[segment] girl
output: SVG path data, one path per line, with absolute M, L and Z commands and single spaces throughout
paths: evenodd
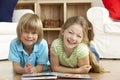
M 88 46 L 89 46 L 89 42 L 87 34 L 88 30 L 88 26 L 87 22 L 83 17 L 79 16 L 75 16 L 70 18 L 69 18 L 62 27 L 61 34 L 59 38 L 53 41 L 52 45 L 51 46 L 50 53 L 51 67 L 52 71 L 56 72 L 73 73 L 83 73 L 94 72 L 98 72 L 98 73 L 103 71 L 103 70 L 99 65 L 94 55 L 90 50 Z
M 11 41 L 9 53 L 9 61 L 10 59 L 13 63 L 13 68 L 15 72 L 20 74 L 31 73 L 37 73 L 48 70 L 49 69 L 48 64 L 49 66 L 48 55 L 48 47 L 47 43 L 45 39 L 43 39 L 43 34 L 42 23 L 40 19 L 36 14 L 28 13 L 24 15 L 23 15 L 20 20 L 17 26 L 17 38 L 15 38 L 15 39 Z

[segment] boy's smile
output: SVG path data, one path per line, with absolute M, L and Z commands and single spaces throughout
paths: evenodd
M 33 45 L 37 42 L 38 37 L 37 33 L 33 32 L 23 32 L 21 36 L 21 41 L 22 41 L 24 45 L 30 45 L 28 46 Z

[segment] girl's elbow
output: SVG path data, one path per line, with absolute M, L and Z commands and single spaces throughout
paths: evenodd
M 56 67 L 51 67 L 51 71 L 53 72 L 57 72 L 58 71 Z

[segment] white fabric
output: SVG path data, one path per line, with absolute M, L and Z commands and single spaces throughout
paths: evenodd
M 17 23 L 5 22 L 0 22 L 0 35 L 15 35 L 16 33 L 16 31 Z
M 113 22 L 109 23 L 105 23 L 104 25 L 105 31 L 106 33 L 115 34 L 120 34 L 120 22 Z
M 7 59 L 8 57 L 9 49 L 9 45 L 11 40 L 17 36 L 15 35 L 1 35 L 0 33 L 0 60 Z
M 16 29 L 18 22 L 22 15 L 24 15 L 26 13 L 33 13 L 33 11 L 28 9 L 24 10 L 14 10 L 13 17 L 13 22 L 0 22 L 0 60 L 7 59 L 8 59 L 9 50 L 9 46 L 12 39 L 13 39 L 17 36 L 16 33 Z
M 24 14 L 29 13 L 34 13 L 32 10 L 28 9 L 21 9 L 19 10 L 14 10 L 12 20 L 12 22 L 18 22 L 19 20 Z
M 119 35 L 120 31 L 120 22 L 113 22 L 109 16 L 109 14 L 107 10 L 108 9 L 106 9 L 103 7 L 91 7 L 87 12 L 87 17 L 88 19 L 91 23 L 93 27 L 94 34 L 94 38 L 93 40 L 96 45 L 96 47 L 98 51 L 101 54 L 99 54 L 101 58 L 120 58 L 120 34 Z

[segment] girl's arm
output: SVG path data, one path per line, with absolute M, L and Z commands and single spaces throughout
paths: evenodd
M 78 61 L 78 67 L 79 67 L 77 71 L 81 73 L 88 73 L 91 68 L 89 59 L 89 55 L 83 58 Z
M 78 66 L 80 67 L 76 68 L 72 68 L 61 66 L 59 63 L 59 58 L 53 54 L 50 54 L 51 67 L 52 71 L 57 72 L 70 73 L 87 73 L 91 67 L 89 64 L 90 63 L 86 60 L 89 60 L 88 57 L 85 58 L 78 62 Z M 81 61 L 82 63 L 80 63 Z M 82 61 L 83 61 L 84 62 L 82 62 Z

